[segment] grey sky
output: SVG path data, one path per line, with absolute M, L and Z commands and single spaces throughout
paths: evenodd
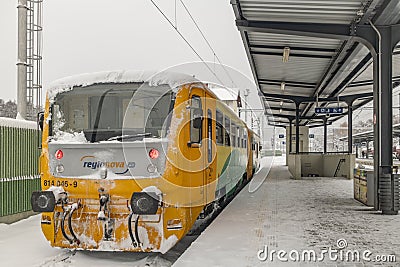
M 155 8 L 149 0 L 117 0 L 113 1 L 97 0 L 60 0 L 54 1 L 44 0 L 44 43 L 43 80 L 45 88 L 52 81 L 58 78 L 86 72 L 121 69 L 163 69 L 174 65 L 199 60 L 196 56 Z M 226 0 L 185 0 L 184 2 L 192 13 L 223 63 L 237 69 L 248 77 L 252 77 L 248 62 L 239 33 L 234 23 L 234 16 L 230 1 Z M 16 99 L 16 78 L 17 0 L 0 0 L 0 7 L 1 58 L 0 62 L 1 80 L 0 98 L 9 99 Z M 177 22 L 178 27 L 205 60 L 214 61 L 214 56 L 178 1 Z M 174 0 L 156 1 L 169 18 L 174 19 Z

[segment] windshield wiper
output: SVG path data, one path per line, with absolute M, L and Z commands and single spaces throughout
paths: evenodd
M 93 128 L 94 130 L 92 134 L 90 142 L 92 143 L 96 141 L 96 137 L 100 120 L 101 112 L 102 112 L 102 108 L 105 96 L 111 91 L 113 91 L 113 89 L 110 89 L 106 91 L 101 95 L 99 102 L 98 107 L 94 124 Z
M 128 135 L 124 135 L 112 137 L 108 139 L 107 140 L 107 141 L 111 141 L 115 140 L 120 141 L 127 139 L 133 139 L 137 138 L 146 137 L 152 136 L 152 134 L 150 133 L 138 133 L 140 134 Z

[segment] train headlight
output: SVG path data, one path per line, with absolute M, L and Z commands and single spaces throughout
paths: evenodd
M 159 206 L 159 201 L 160 203 L 159 197 L 153 192 L 134 192 L 131 197 L 131 207 L 134 214 L 143 215 L 149 215 L 156 214 Z
M 158 158 L 160 153 L 159 152 L 157 149 L 153 148 L 149 151 L 149 157 L 152 159 L 156 159 Z
M 59 160 L 63 158 L 63 151 L 59 149 L 59 151 L 58 149 L 55 153 L 56 160 L 57 159 Z
M 50 212 L 54 211 L 55 206 L 56 202 L 54 194 L 52 191 L 38 191 L 32 193 L 31 200 L 32 210 L 35 212 Z
M 155 173 L 157 171 L 157 167 L 155 165 L 151 164 L 149 164 L 147 168 L 147 171 L 150 173 Z
M 61 164 L 60 164 L 56 166 L 56 169 L 57 173 L 61 173 L 64 172 L 64 166 Z

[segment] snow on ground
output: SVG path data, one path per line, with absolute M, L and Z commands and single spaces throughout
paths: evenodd
M 1 266 L 35 266 L 43 262 L 48 258 L 63 254 L 62 250 L 51 248 L 45 239 L 40 229 L 40 219 L 39 215 L 37 215 L 10 225 L 4 224 L 0 224 L 0 244 Z
M 275 161 L 267 179 L 264 181 L 268 168 L 262 169 L 255 178 L 256 184 L 248 184 L 199 237 L 186 237 L 165 255 L 157 253 L 101 252 L 80 251 L 72 252 L 68 250 L 51 248 L 41 233 L 39 215 L 10 225 L 0 224 L 0 244 L 1 266 L 86 266 L 169 266 L 173 263 L 178 266 L 306 266 L 400 266 L 400 216 L 383 216 L 354 200 L 352 181 L 347 179 L 318 177 L 299 180 L 292 180 L 288 171 L 284 165 L 284 157 L 278 157 Z M 350 263 L 326 260 L 318 263 L 302 263 L 298 262 L 282 263 L 275 258 L 274 262 L 258 260 L 257 252 L 267 246 L 269 250 L 297 251 L 314 250 L 318 253 L 322 250 L 329 247 L 337 249 L 337 239 L 345 239 L 348 245 L 345 249 L 364 251 L 368 249 L 375 255 L 396 255 L 397 263 L 384 264 L 368 262 Z M 264 166 L 268 166 L 267 157 L 264 161 Z
M 400 266 L 400 216 L 384 216 L 359 203 L 353 199 L 353 181 L 347 179 L 318 177 L 299 180 L 290 179 L 290 174 L 284 164 L 284 157 L 278 157 L 275 161 L 270 173 L 260 188 L 253 193 L 249 193 L 248 186 L 230 203 L 214 221 L 191 245 L 172 266 L 287 266 Z M 368 249 L 373 253 L 371 259 L 375 254 L 388 255 L 395 254 L 398 263 L 383 263 L 331 261 L 325 253 L 325 262 L 281 262 L 275 257 L 275 261 L 260 261 L 256 254 L 267 246 L 269 250 L 285 250 L 287 253 L 285 258 L 289 259 L 289 254 L 293 249 L 301 253 L 305 250 L 314 250 L 318 253 L 327 248 L 337 249 L 337 239 L 345 239 L 348 245 L 343 251 L 357 250 L 361 253 Z
M 109 252 L 87 251 L 71 251 L 66 249 L 52 248 L 42 234 L 40 226 L 40 214 L 10 225 L 4 224 L 0 224 L 0 266 L 9 267 L 45 266 L 52 267 L 87 267 L 91 266 L 102 267 L 114 266 L 149 267 L 153 267 L 170 266 L 174 262 L 196 237 L 192 236 L 186 237 L 166 254 L 154 253 Z

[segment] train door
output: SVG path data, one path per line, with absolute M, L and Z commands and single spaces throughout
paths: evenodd
M 188 156 L 190 159 L 189 173 L 190 185 L 194 190 L 194 187 L 199 188 L 192 191 L 196 193 L 197 197 L 192 196 L 194 202 L 200 202 L 204 205 L 215 200 L 215 193 L 216 187 L 215 183 L 217 170 L 216 149 L 215 141 L 216 135 L 216 123 L 215 119 L 216 113 L 216 102 L 214 98 L 207 93 L 204 89 L 192 87 L 189 94 L 190 104 L 190 131 L 189 136 L 190 140 L 188 144 Z
M 201 88 L 192 87 L 189 94 L 190 116 L 188 152 L 188 160 L 189 158 L 188 168 L 189 174 L 187 178 L 190 180 L 190 184 L 192 195 L 191 197 L 193 206 L 203 206 L 206 202 L 207 197 L 206 178 L 206 171 L 208 174 L 208 147 L 207 134 L 208 136 L 207 104 L 205 100 L 205 90 Z
M 245 140 L 246 147 L 248 156 L 247 173 L 247 176 L 249 180 L 252 177 L 253 173 L 252 169 L 253 163 L 253 154 L 251 142 L 252 134 L 249 129 L 247 132 L 247 136 Z
M 187 146 L 188 153 L 187 154 L 188 161 L 186 166 L 188 174 L 186 178 L 189 182 L 190 192 L 191 206 L 201 206 L 204 201 L 204 193 L 202 187 L 203 183 L 204 149 L 203 143 L 204 135 L 204 106 L 201 99 L 205 97 L 202 89 L 192 87 L 190 90 L 189 99 L 189 139 Z
M 205 170 L 203 173 L 204 184 L 207 185 L 204 187 L 205 191 L 205 200 L 207 204 L 213 201 L 215 197 L 216 184 L 215 184 L 217 168 L 217 153 L 216 140 L 216 100 L 206 93 L 204 98 L 205 116 L 204 122 L 205 126 L 204 137 L 205 135 L 205 149 L 206 157 L 204 157 L 204 162 Z

